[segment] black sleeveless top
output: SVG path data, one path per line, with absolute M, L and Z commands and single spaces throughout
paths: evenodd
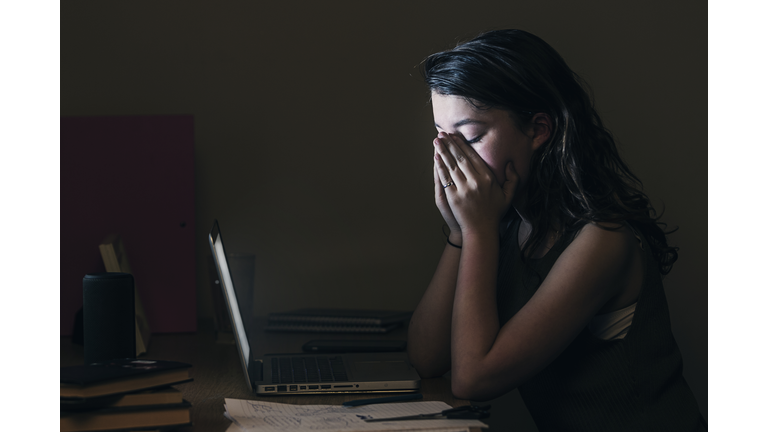
M 672 334 L 667 304 L 658 267 L 646 242 L 642 239 L 645 256 L 644 280 L 630 329 L 623 340 L 605 341 L 594 337 L 587 328 L 583 329 L 573 342 L 551 363 L 531 379 L 520 386 L 519 391 L 540 432 L 557 431 L 697 431 L 706 429 L 696 401 L 682 374 L 682 357 Z M 543 258 L 523 263 L 518 241 L 519 218 L 503 234 L 500 245 L 500 259 L 497 290 L 497 301 L 500 324 L 504 324 L 527 303 L 570 242 L 563 236 Z

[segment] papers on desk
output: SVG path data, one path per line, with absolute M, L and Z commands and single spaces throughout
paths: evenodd
M 235 399 L 225 399 L 226 416 L 234 422 L 227 432 L 241 431 L 245 432 L 312 431 L 337 432 L 362 431 L 405 431 L 428 430 L 435 432 L 452 431 L 466 431 L 471 427 L 489 427 L 479 420 L 457 419 L 399 421 L 367 423 L 363 418 L 385 418 L 438 412 L 452 408 L 445 403 L 433 401 L 366 405 L 355 407 L 346 407 L 331 405 L 298 405 Z
M 447 428 L 433 429 L 429 429 L 428 432 L 470 432 L 470 430 L 467 426 L 462 428 Z M 236 423 L 232 423 L 226 430 L 225 432 L 244 432 L 244 429 L 240 428 Z M 414 430 L 409 429 L 407 430 L 399 429 L 398 432 L 420 432 L 425 431 L 424 429 Z
M 457 428 L 449 428 L 429 429 L 428 432 L 470 432 L 470 428 L 466 427 L 459 427 Z M 244 432 L 245 430 L 239 427 L 236 423 L 232 423 L 229 427 L 225 432 Z M 398 429 L 398 432 L 421 432 L 426 431 L 423 429 L 415 430 L 409 429 Z

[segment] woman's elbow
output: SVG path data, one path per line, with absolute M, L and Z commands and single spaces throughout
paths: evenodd
M 441 367 L 441 365 L 437 365 L 433 362 L 425 361 L 414 356 L 409 354 L 409 361 L 414 368 L 418 374 L 420 378 L 424 379 L 433 378 L 439 377 L 445 374 L 449 369 L 448 367 Z
M 445 359 L 444 357 L 433 355 L 435 354 L 428 351 L 413 349 L 413 345 L 409 343 L 409 348 L 407 351 L 409 361 L 421 378 L 423 379 L 439 377 L 445 374 L 450 368 L 450 361 Z
M 460 399 L 476 401 L 486 401 L 502 395 L 513 388 L 506 389 L 499 387 L 499 380 L 490 380 L 458 373 L 454 371 L 451 378 L 451 390 L 454 397 Z

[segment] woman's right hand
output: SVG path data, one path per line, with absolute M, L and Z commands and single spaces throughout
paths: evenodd
M 452 243 L 460 246 L 462 243 L 462 236 L 460 227 L 450 207 L 445 193 L 445 189 L 438 176 L 437 167 L 438 161 L 433 157 L 433 170 L 435 193 L 435 203 L 448 227 L 450 231 L 449 239 Z

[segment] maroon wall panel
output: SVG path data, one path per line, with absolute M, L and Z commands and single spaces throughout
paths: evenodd
M 105 116 L 101 117 L 62 117 L 61 122 L 61 210 L 60 335 L 71 335 L 75 313 L 82 305 L 82 278 L 86 273 L 104 271 L 98 245 L 112 232 L 121 234 L 147 317 L 154 333 L 196 332 L 196 306 L 194 232 L 194 125 L 192 116 Z

